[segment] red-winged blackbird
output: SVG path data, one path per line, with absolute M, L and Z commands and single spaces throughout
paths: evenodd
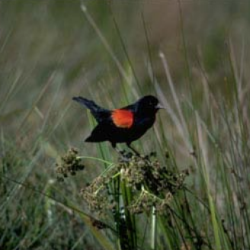
M 136 150 L 132 148 L 130 144 L 134 141 L 140 138 L 148 129 L 152 127 L 155 121 L 155 116 L 157 112 L 161 107 L 157 98 L 153 96 L 149 95 L 143 97 L 133 104 L 127 106 L 119 109 L 109 110 L 98 106 L 95 102 L 82 97 L 73 97 L 73 99 L 83 105 L 89 109 L 96 120 L 98 124 L 93 130 L 91 134 L 85 141 L 88 142 L 97 142 L 110 141 L 114 149 L 117 143 L 126 143 L 129 148 L 137 154 L 139 153 Z

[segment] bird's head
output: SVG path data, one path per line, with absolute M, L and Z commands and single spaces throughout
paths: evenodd
M 155 97 L 151 95 L 147 95 L 138 100 L 137 105 L 137 110 L 140 112 L 145 112 L 149 114 L 155 114 L 158 110 L 163 108 L 163 107 L 159 102 L 159 100 Z

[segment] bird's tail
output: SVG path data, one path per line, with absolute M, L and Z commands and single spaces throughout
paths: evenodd
M 87 99 L 80 96 L 76 97 L 73 97 L 73 100 L 76 101 L 82 105 L 83 105 L 90 110 L 92 114 L 95 118 L 98 121 L 96 122 L 101 122 L 110 112 L 108 110 L 104 109 L 97 105 L 94 101 L 90 100 Z
M 82 104 L 89 109 L 94 112 L 98 111 L 100 108 L 99 106 L 94 103 L 94 101 L 89 100 L 85 98 L 78 96 L 80 97 L 73 97 L 73 100 L 77 101 L 78 103 Z

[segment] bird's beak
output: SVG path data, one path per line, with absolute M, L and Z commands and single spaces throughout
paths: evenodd
M 164 109 L 163 105 L 160 103 L 159 102 L 156 106 L 156 109 Z

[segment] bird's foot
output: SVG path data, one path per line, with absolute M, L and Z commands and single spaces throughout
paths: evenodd
M 129 162 L 132 157 L 132 153 L 131 152 L 127 152 L 124 150 L 120 150 L 115 147 L 114 148 L 117 153 L 118 153 L 119 157 L 119 161 L 125 162 Z
M 123 162 L 128 162 L 132 159 L 133 155 L 133 154 L 132 152 L 128 152 L 124 150 L 117 150 L 117 151 L 119 155 L 119 160 Z
M 149 161 L 151 157 L 155 157 L 156 156 L 156 152 L 151 152 L 150 154 L 146 155 L 142 155 L 137 152 L 139 151 L 134 150 L 130 151 L 122 150 L 118 150 L 116 147 L 115 149 L 116 151 L 119 155 L 119 160 L 122 162 L 127 162 L 131 161 L 132 158 L 137 158 L 137 159 L 139 158 L 143 160 Z
M 146 163 L 151 164 L 151 159 L 156 157 L 156 152 L 152 152 L 149 154 L 145 155 L 141 155 L 134 152 L 123 150 L 117 150 L 117 151 L 119 154 L 119 162 L 122 162 L 127 163 L 133 161 L 137 162 L 138 161 L 148 162 Z

